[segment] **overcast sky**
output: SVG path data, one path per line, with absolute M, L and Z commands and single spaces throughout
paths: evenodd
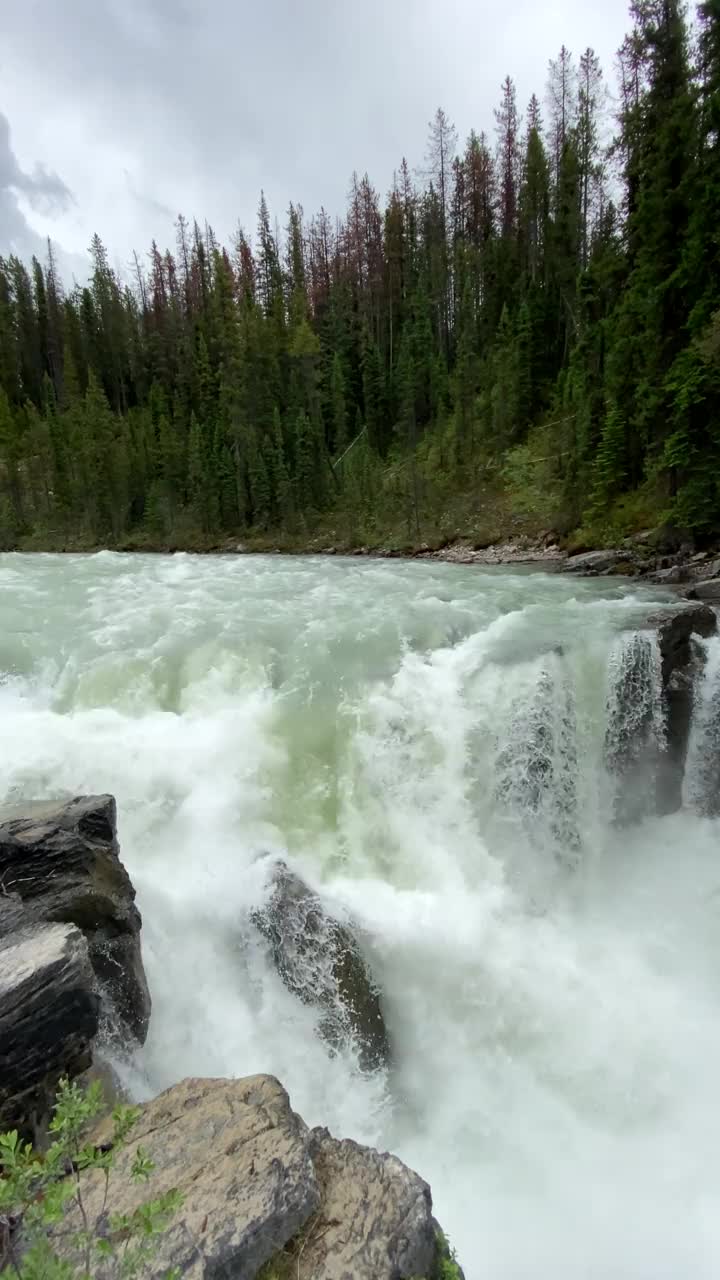
M 283 220 L 289 200 L 299 201 L 308 213 L 324 205 L 332 215 L 342 212 L 352 170 L 366 171 L 383 194 L 404 153 L 413 168 L 422 164 L 428 120 L 442 104 L 464 138 L 471 128 L 491 130 L 502 77 L 514 75 L 522 109 L 533 90 L 543 95 L 548 61 L 565 41 L 576 56 L 589 44 L 600 54 L 607 78 L 614 86 L 613 56 L 627 28 L 627 0 L 361 0 L 91 0 L 11 0 L 3 8 L 0 54 L 0 254 L 13 250 L 24 257 L 40 251 L 48 233 L 64 249 L 66 269 L 79 269 L 92 232 L 99 231 L 116 266 L 124 267 L 133 247 L 144 253 L 154 236 L 163 247 L 174 242 L 172 223 L 178 212 L 210 222 L 225 241 L 240 221 L 252 232 L 260 188 L 264 186 L 272 214 Z

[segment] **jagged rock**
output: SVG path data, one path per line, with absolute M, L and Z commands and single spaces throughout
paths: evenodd
M 651 543 L 656 531 L 653 529 L 647 529 L 628 536 L 623 541 L 623 546 L 635 546 L 644 547 Z
M 185 1080 L 144 1106 L 127 1146 L 117 1154 L 107 1213 L 131 1213 L 151 1193 L 154 1197 L 177 1187 L 183 1197 L 182 1207 L 158 1240 L 158 1250 L 145 1274 L 159 1278 L 176 1266 L 184 1280 L 253 1280 L 267 1263 L 271 1275 L 275 1258 L 291 1264 L 280 1272 L 304 1280 L 407 1280 L 431 1276 L 437 1254 L 436 1230 L 429 1187 L 397 1158 L 333 1138 L 325 1131 L 311 1131 L 292 1110 L 285 1090 L 273 1076 L 258 1076 L 237 1080 Z M 101 1213 L 106 1188 L 102 1172 L 82 1174 L 83 1203 L 91 1222 Z M 150 1188 L 133 1183 L 129 1170 L 138 1144 L 156 1164 Z M 96 1142 L 108 1138 L 108 1122 L 95 1133 Z M 96 1280 L 109 1276 L 100 1265 L 92 1272 Z M 71 1216 L 63 1228 L 81 1225 Z M 108 1229 L 107 1215 L 99 1217 L 104 1230 Z
M 606 550 L 596 550 L 570 556 L 564 563 L 561 571 L 579 573 L 587 576 L 604 574 L 631 559 L 631 555 L 627 551 L 608 549 Z
M 661 653 L 663 658 L 663 680 L 666 684 L 676 667 L 686 665 L 691 655 L 689 647 L 693 636 L 708 638 L 717 632 L 717 617 L 713 609 L 704 604 L 685 604 L 681 603 L 656 612 L 648 621 L 649 626 L 657 627 Z
M 301 1260 L 303 1266 L 302 1275 L 315 1280 L 393 1280 L 397 1277 L 430 1277 L 434 1270 L 438 1247 L 429 1186 L 396 1157 L 363 1147 L 350 1140 L 338 1141 L 331 1137 L 326 1129 L 313 1130 L 312 1154 L 322 1196 L 316 1229 L 308 1234 Z
M 160 1277 L 175 1266 L 187 1280 L 224 1277 L 228 1280 L 253 1280 L 262 1266 L 299 1232 L 320 1204 L 320 1192 L 310 1153 L 310 1133 L 302 1120 L 291 1109 L 287 1094 L 277 1080 L 268 1076 L 255 1076 L 240 1080 L 186 1079 L 145 1105 L 128 1145 L 118 1152 L 108 1207 L 110 1213 L 130 1213 L 148 1197 L 148 1188 L 134 1183 L 129 1173 L 137 1146 L 141 1145 L 156 1165 L 152 1178 L 152 1197 L 176 1188 L 183 1194 L 183 1207 L 159 1240 L 158 1251 L 145 1275 Z M 105 1187 L 102 1173 L 84 1174 L 82 1191 L 85 1210 L 92 1221 L 101 1216 Z M 93 1137 L 100 1143 L 108 1138 L 111 1126 L 106 1122 Z M 97 1266 L 93 1273 L 97 1280 L 116 1273 Z M 80 1225 L 71 1218 L 66 1224 L 71 1228 Z
M 285 985 L 306 1004 L 317 1006 L 324 1012 L 319 1031 L 330 1046 L 337 1048 L 351 1041 L 358 1045 L 361 1068 L 371 1071 L 386 1065 L 390 1056 L 388 1039 L 379 993 L 352 930 L 327 913 L 320 899 L 300 878 L 281 862 L 276 864 L 272 877 L 272 893 L 265 907 L 253 914 L 254 923 L 270 943 L 274 963 Z
M 90 961 L 106 1000 L 106 1012 L 112 1025 L 142 1041 L 146 1035 L 150 1012 L 150 998 L 141 957 L 140 942 L 141 917 L 134 901 L 136 892 L 120 859 L 116 831 L 116 808 L 113 796 L 80 797 L 60 806 L 37 807 L 29 817 L 17 818 L 0 823 L 0 886 L 21 900 L 22 914 L 13 924 L 0 913 L 0 931 L 7 933 L 19 923 L 60 922 L 77 924 L 87 938 Z
M 667 568 L 657 570 L 647 575 L 650 580 L 659 584 L 672 585 L 678 585 L 689 581 L 691 576 L 688 566 L 678 564 Z
M 16 1127 L 25 1137 L 37 1143 L 43 1140 L 59 1078 L 64 1075 L 73 1076 L 90 1066 L 93 1039 L 98 1029 L 99 1000 L 85 936 L 72 924 L 34 924 L 0 938 L 0 1132 Z
M 688 599 L 707 601 L 720 604 L 720 577 L 706 579 L 695 583 L 686 593 Z
M 717 633 L 717 619 L 713 610 L 704 604 L 677 606 L 657 615 L 651 621 L 657 625 L 658 640 L 662 662 L 662 686 L 666 715 L 666 750 L 660 759 L 658 775 L 658 812 L 663 813 L 674 812 L 680 808 L 682 800 L 682 783 L 691 725 L 695 685 L 703 669 L 705 655 L 696 641 L 696 637 L 707 638 Z
M 698 639 L 714 635 L 717 625 L 716 613 L 706 605 L 678 602 L 652 614 L 640 629 L 620 638 L 615 651 L 615 672 L 609 700 L 605 751 L 607 767 L 616 780 L 615 813 L 620 821 L 633 821 L 653 811 L 665 814 L 676 811 L 682 804 L 682 786 L 690 732 L 695 685 L 702 671 L 705 655 Z

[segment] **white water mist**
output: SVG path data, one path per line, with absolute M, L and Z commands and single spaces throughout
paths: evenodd
M 720 826 L 694 808 L 620 828 L 613 822 L 616 781 L 605 765 L 616 703 L 618 654 L 657 600 L 626 587 L 530 573 L 423 564 L 254 558 L 126 557 L 104 553 L 93 557 L 0 556 L 0 800 L 18 807 L 32 799 L 109 790 L 117 796 L 122 850 L 144 913 L 143 946 L 154 1003 L 149 1043 L 124 1071 L 139 1098 L 189 1074 L 276 1073 L 308 1122 L 395 1150 L 432 1183 L 437 1215 L 456 1244 L 469 1279 L 713 1280 L 720 1269 L 720 1127 L 715 1084 L 720 1051 Z M 330 1057 L 315 1033 L 315 1015 L 284 989 L 248 916 L 263 896 L 266 850 L 282 852 L 334 907 L 359 923 L 384 996 L 395 1061 L 389 1077 L 363 1078 L 351 1055 Z M 714 739 L 714 693 L 708 684 L 691 743 L 689 767 L 699 776 Z M 657 740 L 657 673 L 650 653 L 639 696 Z M 718 661 L 708 646 L 708 681 Z

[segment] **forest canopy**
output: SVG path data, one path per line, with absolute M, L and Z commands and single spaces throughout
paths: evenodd
M 221 246 L 211 227 L 177 218 L 174 249 L 152 248 L 118 275 L 99 236 L 92 238 L 90 279 L 70 289 L 61 281 L 50 246 L 46 263 L 0 259 L 0 546 L 201 545 L 238 535 L 304 538 L 325 524 L 354 544 L 402 527 L 410 540 L 462 531 L 495 509 L 565 533 L 583 526 L 599 538 L 649 519 L 668 519 L 706 539 L 720 532 L 720 0 L 705 0 L 692 15 L 676 0 L 635 0 L 610 87 L 592 48 L 575 57 L 565 46 L 549 66 L 543 92 L 521 107 L 512 78 L 503 81 L 494 120 L 462 142 L 441 108 L 432 120 L 421 174 L 402 161 L 384 200 L 366 175 L 353 175 L 344 218 L 291 205 L 280 233 L 261 194 L 256 228 Z

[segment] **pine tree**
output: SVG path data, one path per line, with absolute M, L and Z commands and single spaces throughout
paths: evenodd
M 503 455 L 521 444 L 560 459 L 564 522 L 600 521 L 623 490 L 644 487 L 643 499 L 709 539 L 720 529 L 720 0 L 700 3 L 696 67 L 690 61 L 690 32 L 681 0 L 633 0 L 631 32 L 621 48 L 618 136 L 610 146 L 601 67 L 591 48 L 575 64 L 566 46 L 551 64 L 545 111 L 533 94 L 524 123 L 518 117 L 514 81 L 506 77 L 496 117 L 497 146 L 473 129 L 461 151 L 448 116 L 439 110 L 430 127 L 426 172 L 416 179 L 403 159 L 384 205 L 368 173 L 354 174 L 345 213 L 335 220 L 324 209 L 310 218 L 293 202 L 281 234 L 261 193 L 255 249 L 241 229 L 228 253 L 207 224 L 177 219 L 173 253 L 153 242 L 146 267 L 136 253 L 131 286 L 119 279 L 100 236 L 92 238 L 90 279 L 64 292 L 50 244 L 46 263 L 0 259 L 0 536 L 3 545 L 82 538 L 97 545 L 137 534 L 160 545 L 259 528 L 300 533 L 323 527 L 325 511 L 355 538 L 384 535 L 398 510 L 412 539 L 424 525 L 475 505 L 477 477 L 510 475 Z
M 340 355 L 336 352 L 333 358 L 330 383 L 331 421 L 331 436 L 334 454 L 340 455 L 348 445 L 347 417 L 345 382 Z

